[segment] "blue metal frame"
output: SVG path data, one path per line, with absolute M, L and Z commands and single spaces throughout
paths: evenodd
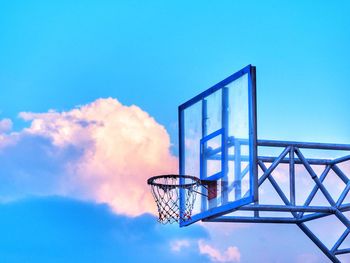
M 200 140 L 200 167 L 203 167 L 205 161 L 205 144 L 210 140 L 216 137 L 221 135 L 221 146 L 220 148 L 222 149 L 224 144 L 225 144 L 224 132 L 225 128 L 222 128 L 206 136 Z M 203 180 L 217 180 L 223 177 L 223 171 L 222 171 L 225 164 L 225 159 L 221 157 L 221 168 L 220 172 L 210 176 L 209 177 L 205 176 L 203 169 L 200 169 L 200 179 Z
M 239 207 L 234 211 L 254 211 L 254 215 L 250 216 L 235 216 L 234 213 L 217 217 L 207 218 L 202 221 L 208 222 L 226 222 L 261 223 L 275 223 L 296 224 L 321 250 L 332 262 L 340 262 L 336 255 L 350 254 L 350 248 L 338 249 L 350 232 L 350 220 L 342 213 L 350 211 L 350 203 L 344 203 L 345 198 L 350 191 L 350 175 L 341 169 L 338 164 L 350 160 L 350 145 L 346 144 L 330 144 L 303 142 L 293 142 L 266 140 L 258 140 L 257 144 L 259 148 L 270 147 L 283 148 L 282 152 L 278 155 L 274 156 L 258 156 L 257 162 L 262 172 L 258 182 L 258 187 L 261 187 L 265 181 L 269 181 L 279 197 L 281 198 L 285 205 L 267 205 L 259 204 L 259 201 Z M 334 215 L 346 228 L 342 235 L 338 239 L 335 243 L 332 248 L 328 248 L 306 225 L 305 222 L 329 216 Z M 303 165 L 315 184 L 303 205 L 299 206 L 295 204 L 295 165 Z M 323 183 L 330 171 L 332 171 L 344 182 L 346 186 L 337 200 L 334 200 Z M 289 199 L 284 193 L 281 187 L 273 177 L 273 173 L 280 164 L 289 164 L 289 169 L 285 170 L 289 175 L 289 182 L 291 189 Z M 312 159 L 306 158 L 302 152 L 305 149 L 346 151 L 342 157 L 334 159 Z M 319 190 L 324 196 L 328 203 L 322 206 L 309 206 Z M 324 166 L 324 172 L 318 177 L 311 165 Z M 259 212 L 282 212 L 281 216 L 262 216 Z M 286 212 L 290 212 L 292 217 L 286 217 L 282 215 Z M 268 169 L 265 163 L 271 163 Z M 243 140 L 242 143 L 248 143 Z M 229 157 L 234 159 L 234 156 Z
M 225 203 L 219 207 L 216 207 L 192 216 L 192 218 L 186 221 L 180 220 L 180 226 L 186 226 L 203 219 L 207 218 L 216 217 L 234 210 L 243 205 L 256 201 L 258 196 L 257 191 L 257 167 L 256 163 L 257 153 L 256 141 L 257 143 L 256 120 L 256 100 L 255 67 L 251 65 L 249 65 L 237 72 L 198 95 L 178 107 L 179 120 L 179 174 L 185 174 L 185 166 L 184 125 L 184 111 L 191 106 L 203 100 L 214 92 L 224 88 L 231 83 L 246 74 L 248 74 L 248 97 L 249 119 L 249 153 L 250 191 L 250 195 L 235 201 Z M 222 135 L 222 146 L 219 151 L 222 151 L 222 172 L 208 179 L 212 180 L 216 177 L 222 177 L 227 173 L 228 151 L 227 140 L 228 122 L 225 118 L 225 112 L 222 112 L 222 129 L 218 130 L 215 132 L 202 138 L 201 145 L 203 144 L 212 138 L 220 134 Z M 183 213 L 185 204 L 184 197 L 184 193 L 182 189 L 180 189 L 180 214 Z M 227 99 L 223 94 L 223 109 Z M 203 161 L 201 157 L 201 167 Z
M 350 248 L 339 248 L 350 233 L 350 220 L 342 213 L 350 211 L 350 203 L 343 203 L 350 190 L 350 175 L 341 169 L 338 164 L 350 160 L 350 144 L 332 144 L 305 142 L 257 140 L 256 99 L 256 90 L 255 67 L 248 65 L 248 66 L 183 104 L 179 106 L 179 168 L 180 174 L 184 174 L 184 146 L 183 142 L 184 126 L 184 110 L 214 92 L 224 87 L 245 74 L 249 74 L 249 129 L 250 140 L 234 138 L 242 145 L 249 145 L 250 157 L 241 156 L 239 157 L 250 162 L 251 181 L 250 196 L 216 207 L 194 216 L 188 221 L 180 222 L 180 226 L 187 226 L 199 220 L 210 222 L 224 222 L 263 223 L 273 223 L 296 224 L 332 262 L 339 262 L 338 255 L 350 254 Z M 333 215 L 347 228 L 330 249 L 306 226 L 305 222 Z M 303 165 L 315 184 L 303 205 L 296 205 L 296 172 L 295 165 Z M 284 205 L 264 205 L 259 203 L 259 189 L 265 181 L 269 181 L 273 188 L 284 203 Z M 346 185 L 337 200 L 333 199 L 323 183 L 327 176 L 332 170 Z M 273 173 L 280 164 L 289 164 L 289 169 L 284 170 L 289 174 L 290 196 L 286 197 L 281 187 L 273 177 Z M 320 158 L 313 159 L 304 157 L 303 149 L 347 151 L 342 157 L 334 159 Z M 284 149 L 278 156 L 257 156 L 257 148 L 275 147 Z M 319 190 L 323 194 L 328 203 L 322 206 L 309 206 Z M 200 145 L 204 145 L 207 141 L 220 134 L 224 137 L 224 128 L 209 135 L 204 132 Z M 291 212 L 291 217 L 277 216 L 262 216 L 261 212 Z M 317 177 L 312 165 L 321 165 L 325 167 L 321 175 Z M 252 216 L 236 216 L 234 211 L 254 211 Z M 221 159 L 234 160 L 235 156 L 226 155 L 221 154 Z M 220 152 L 226 144 L 222 141 L 222 146 L 212 151 Z M 184 198 L 180 198 L 180 213 L 184 205 Z M 262 170 L 262 175 L 258 178 L 258 169 Z M 242 177 L 248 171 L 242 170 Z M 213 155 L 212 159 L 219 158 Z M 267 169 L 266 163 L 270 164 Z M 209 179 L 217 179 L 213 177 Z
M 182 111 L 196 103 L 200 101 L 204 98 L 217 91 L 234 81 L 246 74 L 251 74 L 252 68 L 256 68 L 251 65 L 247 65 L 247 66 L 218 83 L 189 100 L 178 107 L 180 113 L 180 111 Z

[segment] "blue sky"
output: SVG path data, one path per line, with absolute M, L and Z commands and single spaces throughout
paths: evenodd
M 177 262 L 191 257 L 199 262 L 206 259 L 191 250 L 183 253 L 175 253 L 168 259 L 167 248 L 164 241 L 170 238 L 182 238 L 188 236 L 195 238 L 208 236 L 204 230 L 198 227 L 189 228 L 183 231 L 175 231 L 157 224 L 153 216 L 145 215 L 131 220 L 127 217 L 113 214 L 107 206 L 93 204 L 57 197 L 51 197 L 43 199 L 28 198 L 27 200 L 2 206 L 1 211 L 2 222 L 1 227 L 2 237 L 0 241 L 1 246 L 0 253 L 2 262 L 120 262 L 142 262 L 158 262 L 162 261 Z M 16 226 L 16 228 L 8 228 L 9 225 Z M 143 229 L 146 224 L 148 229 Z
M 100 98 L 113 97 L 124 105 L 136 105 L 162 125 L 170 136 L 170 144 L 175 155 L 177 143 L 177 106 L 195 95 L 248 64 L 257 66 L 258 104 L 258 134 L 260 139 L 280 139 L 345 143 L 350 143 L 349 103 L 350 91 L 348 81 L 349 72 L 350 20 L 348 13 L 350 5 L 347 1 L 294 1 L 289 3 L 278 1 L 171 1 L 32 1 L 2 1 L 0 5 L 0 119 L 10 119 L 13 125 L 6 132 L 12 144 L 0 152 L 2 199 L 12 201 L 0 206 L 0 213 L 7 216 L 0 219 L 3 230 L 20 229 L 16 234 L 1 238 L 3 262 L 49 262 L 97 262 L 112 262 L 121 257 L 137 263 L 140 259 L 133 252 L 137 249 L 150 250 L 140 244 L 148 243 L 151 249 L 183 261 L 198 257 L 198 261 L 209 262 L 210 258 L 198 252 L 192 242 L 183 254 L 177 254 L 164 245 L 174 240 L 201 238 L 223 250 L 230 245 L 240 248 L 243 262 L 255 262 L 248 249 L 263 253 L 256 242 L 248 243 L 254 231 L 270 246 L 279 246 L 278 242 L 269 239 L 270 227 L 256 226 L 247 229 L 231 230 L 246 238 L 228 240 L 233 244 L 216 244 L 202 225 L 189 230 L 170 227 L 163 231 L 170 234 L 164 236 L 148 214 L 135 217 L 118 207 L 111 212 L 107 205 L 99 204 L 101 194 L 90 195 L 91 186 L 66 190 L 57 179 L 65 176 L 64 163 L 72 164 L 90 147 L 88 143 L 64 146 L 48 135 L 41 133 L 24 134 L 24 128 L 30 127 L 32 121 L 39 118 L 52 121 L 51 117 L 32 117 L 25 121 L 18 116 L 20 112 L 46 113 L 51 109 L 68 112 L 80 105 L 87 105 Z M 308 251 L 320 261 L 325 260 L 322 254 L 300 234 L 295 234 L 294 243 L 304 244 L 304 248 L 294 248 L 302 254 Z M 69 250 L 73 246 L 81 254 L 97 249 L 91 257 L 75 259 L 76 253 Z M 273 249 L 263 248 L 268 252 L 265 260 L 271 262 L 282 255 L 274 255 Z M 51 239 L 56 228 L 67 234 L 67 238 Z M 143 252 L 145 262 L 152 262 L 155 254 Z M 86 223 L 86 229 L 75 229 L 83 223 L 86 217 L 97 218 Z M 47 247 L 46 241 L 51 242 L 61 251 L 59 257 L 55 250 Z M 32 254 L 41 246 L 45 252 L 40 256 Z M 121 242 L 119 237 L 131 237 L 128 243 Z M 135 239 L 131 229 L 139 229 Z M 291 231 L 286 227 L 286 235 L 294 236 Z M 92 238 L 86 242 L 84 232 Z M 24 241 L 25 246 L 18 247 L 19 241 Z M 20 221 L 24 214 L 29 220 Z M 115 231 L 121 235 L 110 237 Z M 49 196 L 58 194 L 58 200 Z M 32 221 L 40 227 L 34 229 Z M 78 233 L 72 237 L 73 229 Z M 48 220 L 53 216 L 57 221 Z
M 1 4 L 1 48 L 0 77 L 3 94 L 1 101 L 1 115 L 14 118 L 21 111 L 45 111 L 51 108 L 62 110 L 92 101 L 96 98 L 112 96 L 127 104 L 137 104 L 170 129 L 177 119 L 176 106 L 249 63 L 256 65 L 258 72 L 259 132 L 262 137 L 294 137 L 290 133 L 301 139 L 311 133 L 312 126 L 324 130 L 324 135 L 318 135 L 319 139 L 345 141 L 350 127 L 344 123 L 349 107 L 346 99 L 349 94 L 345 79 L 349 71 L 347 50 L 350 39 L 346 1 L 330 4 L 325 1 L 316 4 L 311 1 L 283 4 L 277 1 L 243 3 L 238 1 L 222 1 L 218 4 L 209 1 L 188 3 L 172 2 L 103 1 L 98 3 L 93 1 L 76 1 L 74 5 L 69 1 L 50 2 L 42 1 L 12 1 Z M 302 129 L 293 126 L 297 123 L 306 127 Z M 326 106 L 335 101 L 337 106 Z M 308 118 L 299 118 L 307 114 Z M 287 112 L 294 112 L 284 117 Z

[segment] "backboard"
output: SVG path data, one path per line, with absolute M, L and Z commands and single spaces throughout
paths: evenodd
M 185 226 L 200 220 L 210 221 L 210 219 L 229 213 L 242 206 L 254 202 L 257 198 L 257 136 L 256 113 L 256 88 L 255 67 L 249 65 L 205 91 L 179 106 L 179 174 L 184 175 L 190 175 L 209 182 L 198 190 L 202 193 L 197 196 L 191 217 L 187 221 L 180 221 L 180 226 Z M 185 191 L 180 189 L 180 213 L 186 209 Z

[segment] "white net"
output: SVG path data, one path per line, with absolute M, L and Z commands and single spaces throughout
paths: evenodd
M 159 216 L 158 221 L 164 224 L 190 220 L 191 218 L 193 206 L 198 192 L 198 188 L 200 185 L 200 181 L 198 178 L 190 176 L 168 175 L 163 175 L 161 176 L 156 176 L 149 179 L 148 183 L 151 187 L 152 193 L 156 202 L 158 210 Z M 183 191 L 184 200 L 183 211 L 180 211 L 180 191 Z M 181 185 L 180 182 L 180 177 L 181 179 Z

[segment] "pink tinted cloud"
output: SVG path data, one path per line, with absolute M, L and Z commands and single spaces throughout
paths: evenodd
M 10 131 L 12 129 L 12 125 L 13 125 L 11 120 L 7 118 L 3 119 L 1 119 L 0 122 L 0 133 L 4 133 Z
M 191 241 L 187 239 L 182 239 L 178 240 L 174 240 L 170 243 L 170 247 L 172 251 L 176 252 L 180 252 L 183 248 L 187 248 L 191 246 Z
M 44 113 L 20 113 L 21 117 L 30 122 L 30 127 L 20 132 L 4 135 L 5 144 L 0 143 L 0 150 L 4 152 L 7 148 L 1 145 L 12 145 L 17 144 L 19 152 L 21 148 L 21 138 L 29 134 L 38 137 L 48 139 L 51 143 L 48 153 L 51 154 L 71 146 L 83 150 L 78 158 L 73 160 L 68 157 L 58 164 L 64 168 L 65 173 L 57 179 L 54 175 L 50 175 L 56 188 L 41 188 L 41 194 L 61 194 L 72 197 L 107 203 L 118 213 L 134 216 L 147 212 L 155 213 L 156 207 L 145 182 L 148 177 L 160 173 L 177 172 L 177 159 L 168 152 L 171 145 L 169 137 L 165 129 L 143 110 L 136 106 L 126 106 L 113 99 L 108 99 L 99 99 L 92 103 L 64 112 L 51 111 Z M 201 254 L 206 255 L 214 262 L 239 262 L 241 255 L 246 255 L 244 251 L 240 252 L 235 245 L 223 250 L 202 241 L 197 247 Z M 223 247 L 230 243 L 236 243 L 233 235 L 228 235 L 228 226 L 223 227 L 215 224 L 207 224 L 207 230 L 213 229 L 216 231 L 209 231 L 210 236 L 216 236 L 218 247 Z M 173 249 L 185 249 L 188 243 L 173 243 Z M 32 178 L 27 176 L 23 178 L 17 178 L 22 184 Z M 34 174 L 33 185 L 43 179 Z M 276 174 L 276 179 L 285 182 L 282 174 Z M 236 231 L 239 227 L 233 224 L 232 231 Z M 313 182 L 301 182 L 305 187 Z M 246 225 L 247 234 L 251 231 Z M 35 193 L 40 193 L 37 187 Z
M 240 262 L 240 258 L 241 258 L 240 252 L 238 248 L 233 246 L 229 246 L 226 250 L 222 252 L 216 248 L 210 245 L 205 243 L 203 240 L 198 240 L 198 245 L 200 253 L 208 256 L 212 262 Z
M 155 213 L 156 207 L 146 183 L 148 177 L 159 174 L 177 172 L 177 160 L 169 151 L 171 145 L 169 135 L 163 126 L 158 123 L 147 113 L 135 105 L 129 106 L 123 105 L 115 99 L 108 98 L 106 99 L 99 99 L 89 104 L 64 112 L 50 111 L 46 113 L 36 113 L 24 112 L 20 113 L 20 118 L 31 122 L 30 127 L 13 136 L 30 135 L 38 136 L 52 141 L 52 147 L 59 149 L 70 146 L 82 149 L 81 157 L 74 161 L 67 160 L 61 164 L 66 173 L 57 184 L 57 190 L 51 194 L 60 194 L 109 204 L 115 212 L 132 216 L 139 215 L 146 212 Z M 12 140 L 11 136 L 7 136 L 7 140 Z

